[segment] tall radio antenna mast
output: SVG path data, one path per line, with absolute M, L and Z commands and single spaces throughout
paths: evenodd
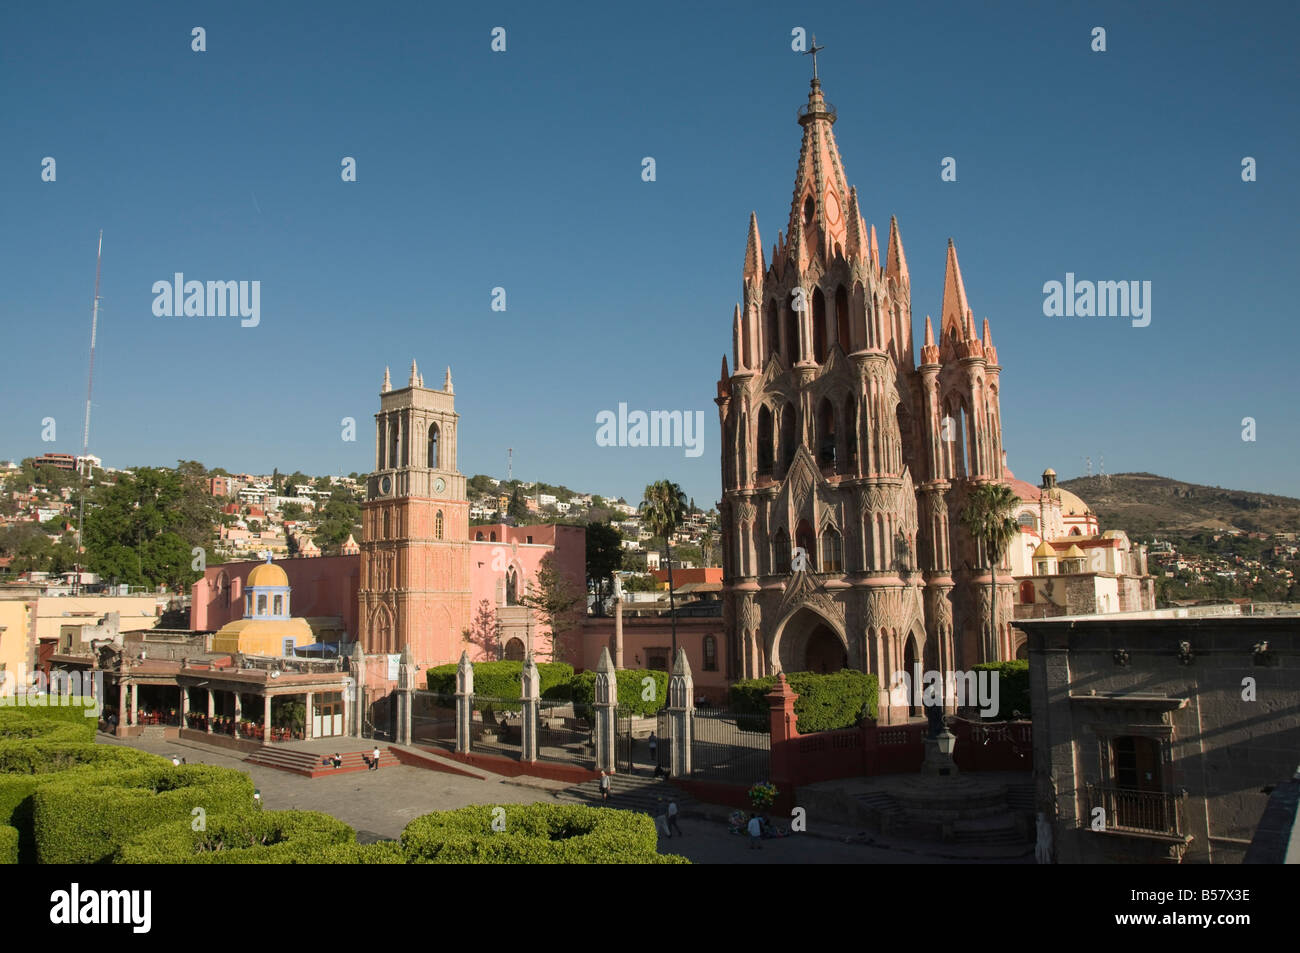
M 86 402 L 83 435 L 83 452 L 79 467 L 80 481 L 80 495 L 77 540 L 76 580 L 74 586 L 74 593 L 80 593 L 81 586 L 86 472 L 88 465 L 88 446 L 93 386 L 93 373 L 98 314 L 100 302 L 100 282 L 102 255 L 102 228 L 98 240 L 95 287 L 92 311 L 92 323 L 90 343 L 87 396 Z

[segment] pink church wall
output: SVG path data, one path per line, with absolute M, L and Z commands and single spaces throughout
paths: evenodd
M 725 705 L 728 686 L 723 655 L 725 643 L 722 618 L 678 618 L 677 623 L 677 644 L 685 651 L 691 670 L 697 699 L 705 697 L 714 705 Z M 646 669 L 650 649 L 661 649 L 663 655 L 671 655 L 672 635 L 671 619 L 665 617 L 625 617 L 623 627 L 623 669 Z M 611 617 L 590 617 L 581 628 L 581 653 L 573 655 L 575 670 L 593 670 L 597 667 L 602 649 L 608 645 L 612 659 L 614 652 L 615 619 Z M 704 640 L 709 636 L 713 637 L 715 670 L 705 670 Z
M 337 616 L 342 618 L 350 639 L 357 634 L 360 556 L 353 555 L 276 560 L 275 564 L 285 571 L 291 588 L 291 612 L 294 617 Z M 249 560 L 207 567 L 203 579 L 197 581 L 192 590 L 191 629 L 204 631 L 216 630 L 226 623 L 243 617 L 242 590 L 248 574 L 262 560 Z M 223 572 L 228 583 L 225 592 L 217 593 L 216 580 Z
M 586 593 L 585 564 L 585 527 L 548 524 L 513 527 L 503 524 L 470 526 L 471 618 L 477 626 L 485 601 L 492 614 L 505 602 L 505 583 L 507 568 L 513 568 L 519 576 L 519 593 L 523 593 L 525 582 L 534 583 L 542 560 L 550 553 L 577 592 Z M 498 656 L 484 643 L 481 634 L 469 649 L 474 660 L 494 659 Z M 548 645 L 549 630 L 534 613 L 533 630 L 535 645 Z M 585 598 L 579 607 L 585 612 Z

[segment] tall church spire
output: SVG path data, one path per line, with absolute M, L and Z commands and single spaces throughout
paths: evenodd
M 391 391 L 391 384 L 390 369 L 386 366 L 383 380 L 381 388 L 381 393 L 387 393 Z
M 893 279 L 898 285 L 909 285 L 910 281 L 907 264 L 901 240 L 901 235 L 896 217 L 891 216 L 886 268 L 886 277 Z
M 446 366 L 446 372 L 444 386 L 443 390 L 447 393 L 454 393 L 451 372 L 449 366 Z
M 745 254 L 743 278 L 747 281 L 754 278 L 761 278 L 766 270 L 755 212 L 751 212 L 747 245 Z
M 419 378 L 418 370 L 416 361 L 414 358 L 412 362 L 409 382 L 409 386 L 418 386 Z
M 831 128 L 837 117 L 834 107 L 824 100 L 819 79 L 813 78 L 807 104 L 799 109 L 798 121 L 804 129 L 787 233 L 793 238 L 798 230 L 802 241 L 790 243 L 802 270 L 815 255 L 828 263 L 838 251 L 842 254 L 847 244 L 846 209 L 849 203 L 849 191 L 842 163 Z
M 946 344 L 951 338 L 951 332 L 955 331 L 958 340 L 965 340 L 968 336 L 967 328 L 969 308 L 954 243 L 950 237 L 948 244 L 945 281 L 941 312 L 941 344 Z

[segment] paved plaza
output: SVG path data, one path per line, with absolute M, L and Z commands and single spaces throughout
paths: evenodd
M 409 821 L 430 811 L 449 810 L 473 804 L 555 803 L 554 792 L 565 787 L 563 783 L 533 778 L 502 778 L 494 776 L 481 780 L 410 766 L 399 766 L 311 779 L 285 771 L 245 762 L 243 754 L 194 742 L 115 738 L 101 733 L 97 738 L 101 743 L 124 744 L 166 757 L 184 757 L 189 764 L 209 764 L 243 771 L 251 776 L 268 810 L 298 809 L 325 812 L 353 826 L 362 842 L 397 838 Z M 731 834 L 724 819 L 729 809 L 707 805 L 709 818 L 685 817 L 679 822 L 685 836 L 666 838 L 660 834 L 659 851 L 680 854 L 697 863 L 788 864 L 844 863 L 863 864 L 914 863 L 1019 863 L 1033 858 L 989 861 L 951 847 L 878 841 L 874 844 L 844 842 L 858 833 L 849 828 L 824 827 L 778 839 L 764 840 L 762 850 L 750 850 L 748 837 Z M 359 739 L 320 739 L 313 747 L 344 752 L 368 750 L 370 743 Z

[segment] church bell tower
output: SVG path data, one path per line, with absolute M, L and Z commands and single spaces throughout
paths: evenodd
M 394 390 L 386 368 L 376 418 L 376 460 L 374 472 L 369 475 L 363 504 L 359 604 L 360 641 L 367 653 L 398 654 L 409 647 L 415 664 L 422 668 L 455 661 L 461 650 L 462 632 L 470 626 L 470 571 L 466 482 L 456 465 L 458 419 L 449 367 L 442 390 L 426 388 L 414 360 L 407 387 Z

